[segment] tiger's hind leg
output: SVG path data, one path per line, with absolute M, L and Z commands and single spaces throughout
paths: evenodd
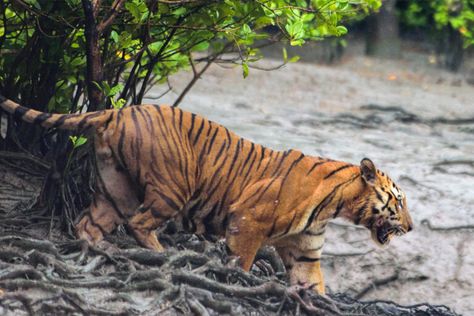
M 91 245 L 95 245 L 102 241 L 105 235 L 113 231 L 119 224 L 123 223 L 123 220 L 114 209 L 112 204 L 101 194 L 97 194 L 94 198 L 92 204 L 80 220 L 75 226 L 76 234 L 79 239 L 86 240 Z
M 99 135 L 95 140 L 97 169 L 98 173 L 96 180 L 95 194 L 91 205 L 86 213 L 76 226 L 76 233 L 79 239 L 85 240 L 90 244 L 95 245 L 103 239 L 104 235 L 113 231 L 117 226 L 126 222 L 127 218 L 131 216 L 136 209 L 140 204 L 137 198 L 135 189 L 131 184 L 129 178 L 125 172 L 121 169 L 112 156 L 111 151 L 103 142 Z
M 138 208 L 135 215 L 129 219 L 127 225 L 138 243 L 144 247 L 160 252 L 164 251 L 164 247 L 159 243 L 156 233 L 156 229 L 169 219 L 173 218 L 179 211 L 184 206 L 179 203 L 171 201 L 170 199 L 161 194 L 156 193 L 158 189 L 154 188 L 146 192 L 144 204 Z

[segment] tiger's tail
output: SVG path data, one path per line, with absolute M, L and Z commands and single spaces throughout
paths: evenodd
M 0 95 L 0 108 L 11 114 L 15 117 L 27 122 L 40 125 L 46 128 L 57 128 L 61 129 L 81 131 L 92 127 L 96 127 L 101 125 L 110 118 L 112 114 L 112 110 L 105 110 L 80 114 L 54 114 L 42 112 L 22 106 Z

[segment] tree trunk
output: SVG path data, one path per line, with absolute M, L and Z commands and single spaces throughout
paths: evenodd
M 396 0 L 387 0 L 384 1 L 379 13 L 369 17 L 367 21 L 368 31 L 367 29 L 366 46 L 366 55 L 385 58 L 399 58 L 401 55 L 398 20 L 395 8 Z
M 87 67 L 87 88 L 89 103 L 88 111 L 95 111 L 103 108 L 103 103 L 104 95 L 99 86 L 103 80 L 103 69 L 100 48 L 100 33 L 98 29 L 97 22 L 98 9 L 99 5 L 88 0 L 82 0 L 83 8 L 85 16 L 85 29 L 86 45 Z
M 463 60 L 464 51 L 463 46 L 463 40 L 462 36 L 459 31 L 458 31 L 449 25 L 447 28 L 447 31 L 444 35 L 441 52 L 442 51 L 443 58 L 443 66 L 449 70 L 454 72 L 458 71 L 462 64 Z

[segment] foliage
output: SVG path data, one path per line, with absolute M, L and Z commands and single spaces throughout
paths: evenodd
M 191 56 L 199 56 L 198 61 L 215 61 L 236 63 L 242 66 L 244 77 L 249 73 L 249 64 L 261 58 L 259 48 L 264 41 L 286 40 L 292 45 L 302 45 L 308 40 L 343 35 L 348 31 L 342 24 L 349 19 L 364 15 L 380 6 L 380 0 L 322 0 L 302 1 L 277 0 L 241 1 L 235 0 L 213 1 L 173 1 L 120 0 L 110 1 L 71 0 L 61 1 L 37 0 L 13 0 L 0 3 L 0 68 L 6 70 L 0 73 L 0 92 L 23 103 L 38 106 L 48 104 L 47 110 L 57 112 L 75 112 L 87 107 L 90 96 L 86 91 L 96 89 L 100 92 L 102 107 L 121 107 L 127 102 L 140 103 L 151 85 L 166 82 L 169 75 L 191 66 Z M 88 53 L 88 27 L 95 27 L 98 35 L 97 47 L 101 69 L 98 81 L 90 85 L 88 74 L 94 66 Z M 225 52 L 235 53 L 233 58 L 217 60 L 215 56 Z M 94 12 L 92 20 L 88 19 L 86 8 L 92 8 Z M 268 26 L 279 29 L 278 35 L 267 32 Z
M 403 5 L 405 6 L 400 12 L 401 22 L 409 26 L 422 27 L 427 27 L 434 24 L 438 32 L 444 32 L 445 28 L 449 26 L 453 29 L 458 31 L 462 36 L 464 40 L 464 47 L 466 48 L 474 44 L 474 0 L 444 0 L 424 1 L 410 0 Z

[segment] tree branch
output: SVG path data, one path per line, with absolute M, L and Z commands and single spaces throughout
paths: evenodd
M 100 33 L 103 33 L 105 29 L 109 27 L 113 22 L 117 16 L 119 14 L 122 7 L 125 2 L 125 0 L 115 0 L 112 5 L 107 17 L 102 20 L 97 27 L 97 31 Z

